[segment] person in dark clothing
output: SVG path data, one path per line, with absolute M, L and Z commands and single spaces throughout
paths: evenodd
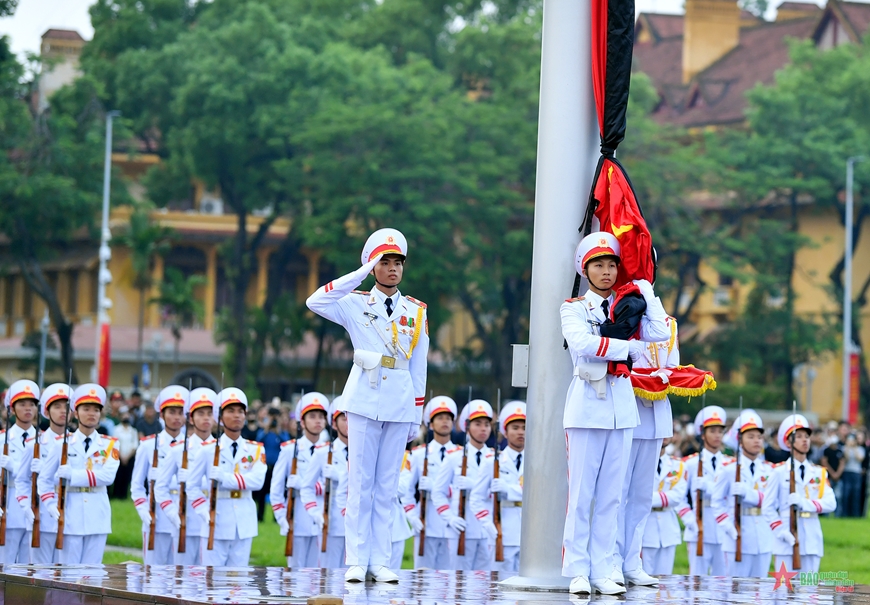
M 266 500 L 270 488 L 273 469 L 281 450 L 281 444 L 291 438 L 288 432 L 280 430 L 279 421 L 281 410 L 277 408 L 270 408 L 267 428 L 259 430 L 256 436 L 256 441 L 263 443 L 266 456 L 267 471 L 262 490 L 255 491 L 252 495 L 257 505 L 258 520 L 263 522 Z
M 140 438 L 158 434 L 163 430 L 163 426 L 151 402 L 146 402 L 144 409 L 143 415 L 135 421 L 134 427 L 138 432 Z
M 246 419 L 246 423 L 241 432 L 241 437 L 247 440 L 260 441 L 257 436 L 260 430 L 257 420 L 257 414 L 256 410 L 249 410 Z

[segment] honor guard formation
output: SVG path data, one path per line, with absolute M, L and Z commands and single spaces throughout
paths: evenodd
M 255 491 L 267 489 L 289 568 L 344 568 L 347 582 L 397 582 L 406 540 L 413 536 L 414 567 L 441 570 L 518 572 L 521 546 L 526 403 L 471 399 L 461 408 L 448 396 L 426 397 L 428 334 L 427 304 L 399 292 L 409 248 L 404 235 L 393 228 L 372 233 L 362 251 L 360 268 L 319 288 L 306 302 L 311 311 L 346 328 L 353 348 L 353 365 L 341 395 L 330 399 L 318 392 L 305 393 L 297 403 L 298 438 L 282 443 L 268 481 L 265 445 L 242 438 L 249 403 L 243 390 L 166 386 L 153 403 L 163 430 L 140 441 L 132 470 L 131 497 L 141 521 L 144 563 L 151 565 L 247 566 L 258 527 Z M 666 314 L 649 281 L 638 280 L 616 291 L 621 249 L 614 235 L 598 231 L 583 238 L 575 254 L 575 270 L 589 282 L 588 291 L 561 306 L 562 329 L 574 368 L 564 407 L 568 494 L 561 567 L 573 593 L 622 594 L 628 585 L 656 586 L 658 574 L 672 574 L 676 548 L 685 541 L 692 574 L 766 577 L 772 561 L 792 571 L 817 571 L 824 552 L 819 515 L 835 511 L 837 502 L 824 468 L 808 461 L 811 430 L 806 418 L 793 412 L 779 426 L 778 443 L 791 457 L 778 465 L 765 462 L 762 417 L 744 409 L 729 427 L 724 409 L 710 405 L 698 411 L 694 425 L 703 449 L 683 460 L 664 454 L 674 428 L 669 398 L 633 387 L 634 374 L 676 377 L 681 365 L 676 322 Z M 39 386 L 21 379 L 6 390 L 5 403 L 10 423 L 3 435 L 0 552 L 4 563 L 99 564 L 113 525 L 107 490 L 115 482 L 120 456 L 117 440 L 97 432 L 107 393 L 97 384 Z M 408 451 L 408 444 L 419 437 L 422 424 L 431 438 Z M 376 283 L 370 292 L 356 289 L 372 274 Z M 457 429 L 466 436 L 460 445 L 450 439 Z M 48 420 L 47 429 L 37 430 L 39 415 Z

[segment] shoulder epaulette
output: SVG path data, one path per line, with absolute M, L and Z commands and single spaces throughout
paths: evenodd
M 329 446 L 330 443 L 328 442 L 323 442 L 325 443 L 317 444 L 315 445 L 315 449 L 318 449 Z
M 494 456 L 494 452 L 491 451 L 485 455 L 485 458 L 493 458 Z
M 36 438 L 34 437 L 30 437 L 26 439 L 25 443 L 27 443 L 34 440 Z
M 699 456 L 699 454 L 698 453 L 694 453 L 692 454 L 691 454 L 682 458 L 683 461 L 686 462 L 690 460 Z
M 582 301 L 584 300 L 584 297 L 580 296 L 581 297 L 570 298 L 565 300 L 565 302 L 570 303 Z
M 155 435 L 150 435 L 148 436 L 147 436 L 140 438 L 140 442 L 143 442 L 155 438 Z
M 787 461 L 783 461 L 778 463 L 772 464 L 773 469 L 774 468 L 777 468 L 782 466 L 786 464 Z
M 211 439 L 204 441 L 200 444 L 203 446 L 208 445 L 215 443 L 216 443 L 217 440 L 215 438 L 211 438 Z
M 291 445 L 295 443 L 295 439 L 292 439 L 281 443 L 280 447 L 282 448 L 286 446 Z
M 58 434 L 55 438 L 55 440 L 59 440 L 63 439 L 63 434 L 59 435 Z M 2 434 L 1 432 L 0 434 Z
M 425 447 L 425 445 L 419 445 L 413 448 L 412 447 L 412 451 L 416 451 L 421 449 Z
M 170 443 L 170 447 L 175 447 L 179 445 L 183 445 L 184 444 L 184 440 L 183 439 L 179 439 L 173 443 Z
M 461 446 L 457 446 L 454 448 L 446 451 L 446 454 L 451 454 L 462 450 L 464 448 Z
M 105 435 L 103 435 L 104 438 L 109 440 L 110 441 L 116 441 L 119 439 L 116 437 Z
M 410 296 L 405 295 L 405 298 L 411 302 L 425 309 L 427 308 L 427 304 Z
M 354 294 L 365 295 L 369 295 L 371 291 L 354 290 L 350 293 Z
M 723 466 L 728 466 L 735 463 L 736 461 L 736 459 L 732 458 L 731 459 L 727 459 L 723 462 Z
M 247 443 L 258 446 L 262 446 L 263 444 L 254 440 L 245 440 Z

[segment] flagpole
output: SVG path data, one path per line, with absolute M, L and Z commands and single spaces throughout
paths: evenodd
M 522 529 L 519 574 L 501 583 L 502 590 L 565 590 L 571 579 L 561 577 L 561 548 L 567 498 L 567 468 L 562 417 L 567 389 L 572 377 L 571 358 L 563 348 L 559 307 L 570 296 L 574 278 L 573 254 L 580 237 L 578 229 L 582 222 L 595 166 L 599 155 L 599 136 L 592 86 L 590 0 L 544 0 L 542 53 L 530 322 L 529 375 Z

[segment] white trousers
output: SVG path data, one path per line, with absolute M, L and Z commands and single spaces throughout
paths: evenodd
M 467 571 L 491 571 L 493 562 L 493 543 L 487 538 L 474 539 L 466 538 L 464 556 L 455 555 L 454 559 L 455 563 L 456 569 Z M 456 554 L 458 546 L 458 539 L 448 539 L 450 551 Z
M 232 567 L 248 567 L 252 543 L 252 538 L 240 539 L 237 534 L 236 538 L 232 540 L 225 540 L 215 539 L 213 551 L 207 549 L 207 538 L 202 538 L 200 546 L 202 565 L 217 567 L 223 566 Z
M 145 565 L 170 565 L 175 564 L 175 559 L 177 552 L 177 538 L 173 534 L 160 532 L 155 532 L 154 550 L 147 550 L 148 536 L 148 532 L 143 532 L 143 560 Z
M 415 569 L 452 570 L 456 569 L 455 562 L 455 547 L 451 550 L 448 538 L 426 537 L 425 541 L 424 556 L 418 556 L 419 550 L 419 535 L 415 535 L 414 540 L 414 561 Z
M 323 566 L 329 569 L 342 569 L 348 567 L 345 563 L 345 537 L 328 535 L 326 552 L 321 554 L 321 558 L 323 562 Z
M 772 557 L 772 553 L 752 554 L 743 553 L 741 562 L 735 561 L 735 553 L 731 552 L 725 552 L 726 571 L 725 575 L 733 577 L 760 578 L 767 578 L 770 567 Z
M 202 565 L 201 552 L 201 537 L 188 534 L 186 538 L 186 545 L 184 553 L 178 553 L 176 548 L 174 556 L 174 561 L 176 565 Z
M 406 540 L 391 542 L 391 552 L 389 568 L 392 570 L 400 570 L 402 566 L 405 546 L 406 544 Z
M 640 555 L 645 524 L 651 512 L 650 497 L 655 486 L 656 468 L 660 455 L 662 439 L 632 439 L 623 488 L 617 523 L 616 551 L 614 557 L 614 565 L 626 571 L 634 571 L 641 567 Z
M 391 552 L 392 504 L 397 493 L 400 468 L 411 423 L 378 421 L 353 413 L 347 413 L 348 427 L 348 492 L 345 521 L 346 559 L 347 565 L 373 566 L 390 564 Z
M 2 557 L 2 563 L 7 565 L 16 564 L 27 564 L 31 563 L 31 533 L 23 528 L 7 528 L 6 533 L 5 546 L 0 547 L 0 557 Z
M 724 576 L 728 575 L 724 555 L 720 544 L 709 543 L 705 541 L 703 545 L 703 556 L 697 557 L 697 542 L 686 542 L 688 556 L 690 575 L 707 576 Z
M 660 548 L 642 547 L 642 562 L 643 570 L 648 574 L 656 576 L 659 575 L 669 575 L 673 574 L 676 545 Z
M 504 546 L 504 562 L 493 562 L 492 571 L 510 572 L 518 572 L 519 566 L 520 546 Z
M 56 539 L 56 533 L 40 532 L 40 546 L 37 548 L 31 548 L 31 558 L 33 564 L 42 565 L 49 565 L 59 562 L 58 556 L 58 552 L 55 547 Z M 31 532 L 28 532 L 28 543 L 31 539 Z
M 632 443 L 632 429 L 600 429 L 570 428 L 566 431 L 568 463 L 568 479 L 569 495 L 563 541 L 562 576 L 567 577 L 584 576 L 591 579 L 608 578 L 612 571 L 612 558 L 616 545 L 617 521 L 622 490 L 622 483 Z M 650 491 L 644 499 L 649 508 Z
M 801 554 L 801 568 L 797 570 L 793 569 L 792 555 L 776 555 L 775 558 L 774 571 L 779 571 L 780 568 L 783 562 L 787 570 L 790 572 L 798 571 L 799 572 L 819 572 L 821 557 L 816 555 L 811 555 Z
M 63 548 L 59 554 L 59 563 L 66 565 L 73 565 L 77 564 L 94 565 L 101 564 L 105 548 L 107 538 L 107 534 L 96 534 L 92 535 L 64 535 L 64 541 Z
M 294 535 L 293 544 L 293 556 L 287 558 L 287 567 L 295 570 L 297 569 L 319 567 L 320 543 L 319 536 L 298 536 Z

